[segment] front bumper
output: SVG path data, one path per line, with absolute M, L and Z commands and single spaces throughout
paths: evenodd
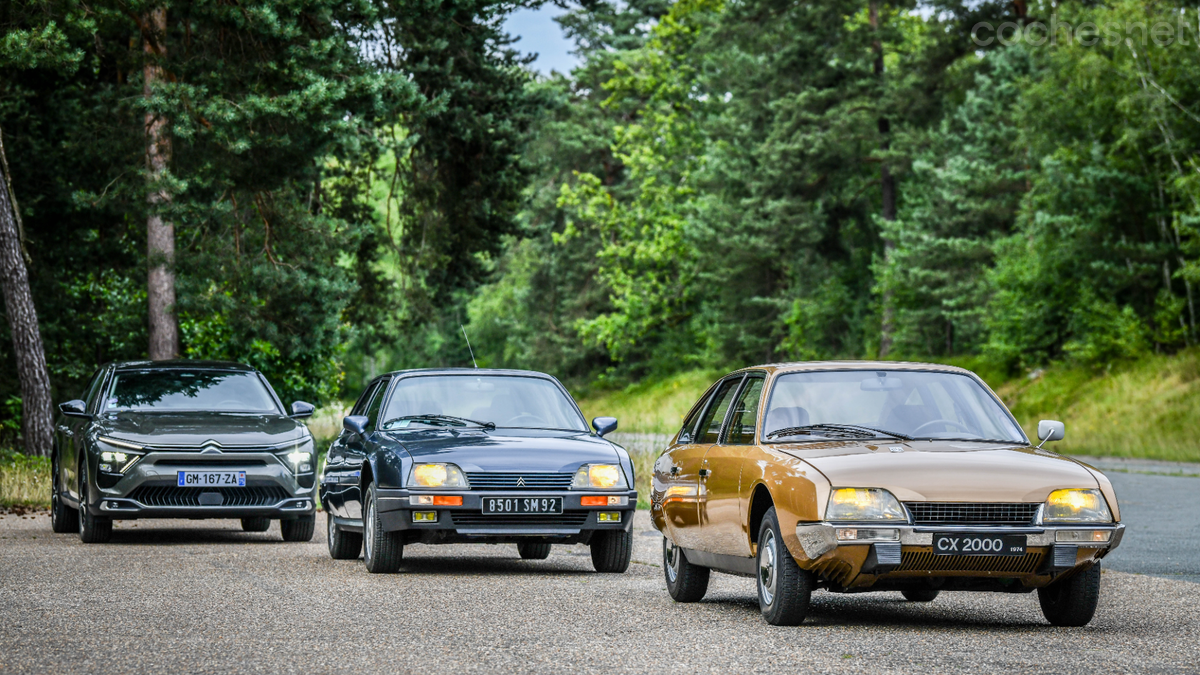
M 637 502 L 636 490 L 586 492 L 580 491 L 416 491 L 381 488 L 377 494 L 379 519 L 385 531 L 406 531 L 413 540 L 434 543 L 448 543 L 456 541 L 506 541 L 528 537 L 537 537 L 565 542 L 586 540 L 594 531 L 631 529 Z M 485 497 L 500 497 L 526 499 L 556 497 L 563 499 L 563 512 L 559 514 L 515 514 L 491 515 L 482 513 L 482 502 Z M 413 506 L 410 499 L 413 494 L 429 494 L 462 497 L 462 506 Z M 599 495 L 623 497 L 626 504 L 607 506 L 582 506 L 581 497 Z M 436 512 L 436 521 L 414 521 L 413 512 Z M 599 521 L 597 515 L 602 512 L 619 514 L 617 521 Z
M 833 586 L 848 590 L 875 590 L 890 583 L 902 587 L 909 581 L 956 578 L 959 587 L 986 590 L 991 579 L 999 584 L 996 590 L 1032 590 L 1074 570 L 1092 565 L 1120 544 L 1125 528 L 1124 524 L 1005 526 L 930 526 L 824 523 L 798 523 L 795 546 L 788 546 L 799 565 L 823 577 Z M 991 536 L 1022 535 L 1026 536 L 1026 554 L 1019 556 L 941 554 L 933 550 L 934 533 Z M 860 540 L 839 540 L 837 531 L 846 529 L 896 531 L 896 537 Z M 1069 533 L 1108 531 L 1108 541 L 1079 541 Z M 1003 581 L 1019 580 L 1010 588 Z
M 267 517 L 275 519 L 293 519 L 313 516 L 316 511 L 313 473 L 297 475 L 273 452 L 227 452 L 214 454 L 191 452 L 150 451 L 122 475 L 92 473 L 97 479 L 92 502 L 85 505 L 91 514 L 119 519 L 162 518 L 224 518 Z M 177 487 L 178 471 L 245 471 L 246 487 Z

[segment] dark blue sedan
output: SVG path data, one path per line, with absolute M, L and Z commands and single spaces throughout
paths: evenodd
M 637 502 L 632 464 L 626 450 L 602 437 L 617 428 L 616 418 L 597 417 L 590 428 L 574 400 L 554 377 L 536 372 L 483 369 L 402 370 L 380 376 L 369 384 L 344 422 L 342 434 L 331 445 L 321 479 L 320 496 L 327 510 L 329 552 L 334 559 L 357 559 L 361 553 L 369 572 L 398 571 L 406 544 L 515 543 L 522 559 L 545 559 L 554 544 L 588 543 L 597 572 L 625 572 L 632 551 L 632 521 Z

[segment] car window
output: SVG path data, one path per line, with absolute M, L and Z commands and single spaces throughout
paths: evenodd
M 829 425 L 847 425 L 872 428 L 919 438 L 966 439 L 1024 442 L 1022 433 L 1005 409 L 974 378 L 955 372 L 893 370 L 844 370 L 788 373 L 775 378 L 764 424 L 765 440 L 808 439 L 843 434 L 845 430 L 829 429 Z M 811 426 L 824 424 L 826 428 L 766 437 L 780 430 Z
M 104 372 L 103 367 L 94 373 L 85 388 L 82 397 L 86 405 L 86 409 L 91 410 L 95 410 L 94 403 L 99 388 L 104 378 L 102 376 Z
M 389 380 L 385 378 L 378 386 L 369 405 L 368 405 L 365 413 L 368 418 L 368 428 L 374 428 L 378 421 L 380 408 L 386 391 Z
M 709 389 L 695 406 L 685 420 L 681 428 L 677 443 L 692 443 L 696 432 L 696 425 L 701 415 L 706 409 L 708 401 L 718 386 L 712 385 Z
M 261 413 L 281 413 L 275 401 L 257 373 L 249 372 L 194 369 L 148 369 L 144 370 L 119 370 L 114 374 L 113 383 L 104 406 L 107 411 L 163 412 L 185 411 L 207 411 Z
M 379 382 L 373 382 L 366 388 L 353 407 L 350 412 L 350 416 L 361 416 L 365 414 L 368 406 L 372 401 L 373 397 L 379 386 Z
M 498 428 L 558 429 L 588 431 L 588 426 L 571 399 L 554 381 L 545 378 L 516 375 L 457 375 L 425 375 L 401 378 L 393 388 L 383 413 L 381 428 L 394 431 L 441 426 L 456 426 L 468 424 L 472 421 L 494 424 Z
M 760 400 L 764 382 L 763 377 L 749 377 L 745 383 L 734 407 L 728 430 L 726 443 L 732 445 L 749 445 L 755 443 L 755 432 Z
M 705 444 L 718 442 L 721 427 L 735 390 L 742 378 L 741 374 L 723 381 L 709 403 L 696 431 L 697 443 Z

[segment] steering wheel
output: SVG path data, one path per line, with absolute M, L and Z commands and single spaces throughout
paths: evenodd
M 545 425 L 546 423 L 543 419 L 536 415 L 528 413 L 522 413 L 510 419 L 506 424 L 506 426 L 523 426 L 525 421 L 531 422 L 535 424 Z
M 909 435 L 916 436 L 927 427 L 938 424 L 948 424 L 957 427 L 963 431 L 971 434 L 971 430 L 963 424 L 947 419 L 936 419 L 920 425 L 909 433 Z

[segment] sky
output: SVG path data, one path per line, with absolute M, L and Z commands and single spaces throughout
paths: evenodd
M 543 74 L 549 74 L 551 69 L 567 75 L 578 62 L 578 58 L 568 53 L 573 46 L 565 37 L 559 25 L 552 19 L 566 11 L 549 3 L 539 9 L 520 9 L 513 13 L 504 24 L 505 30 L 514 37 L 520 36 L 514 47 L 524 53 L 538 53 L 538 58 L 529 66 Z

